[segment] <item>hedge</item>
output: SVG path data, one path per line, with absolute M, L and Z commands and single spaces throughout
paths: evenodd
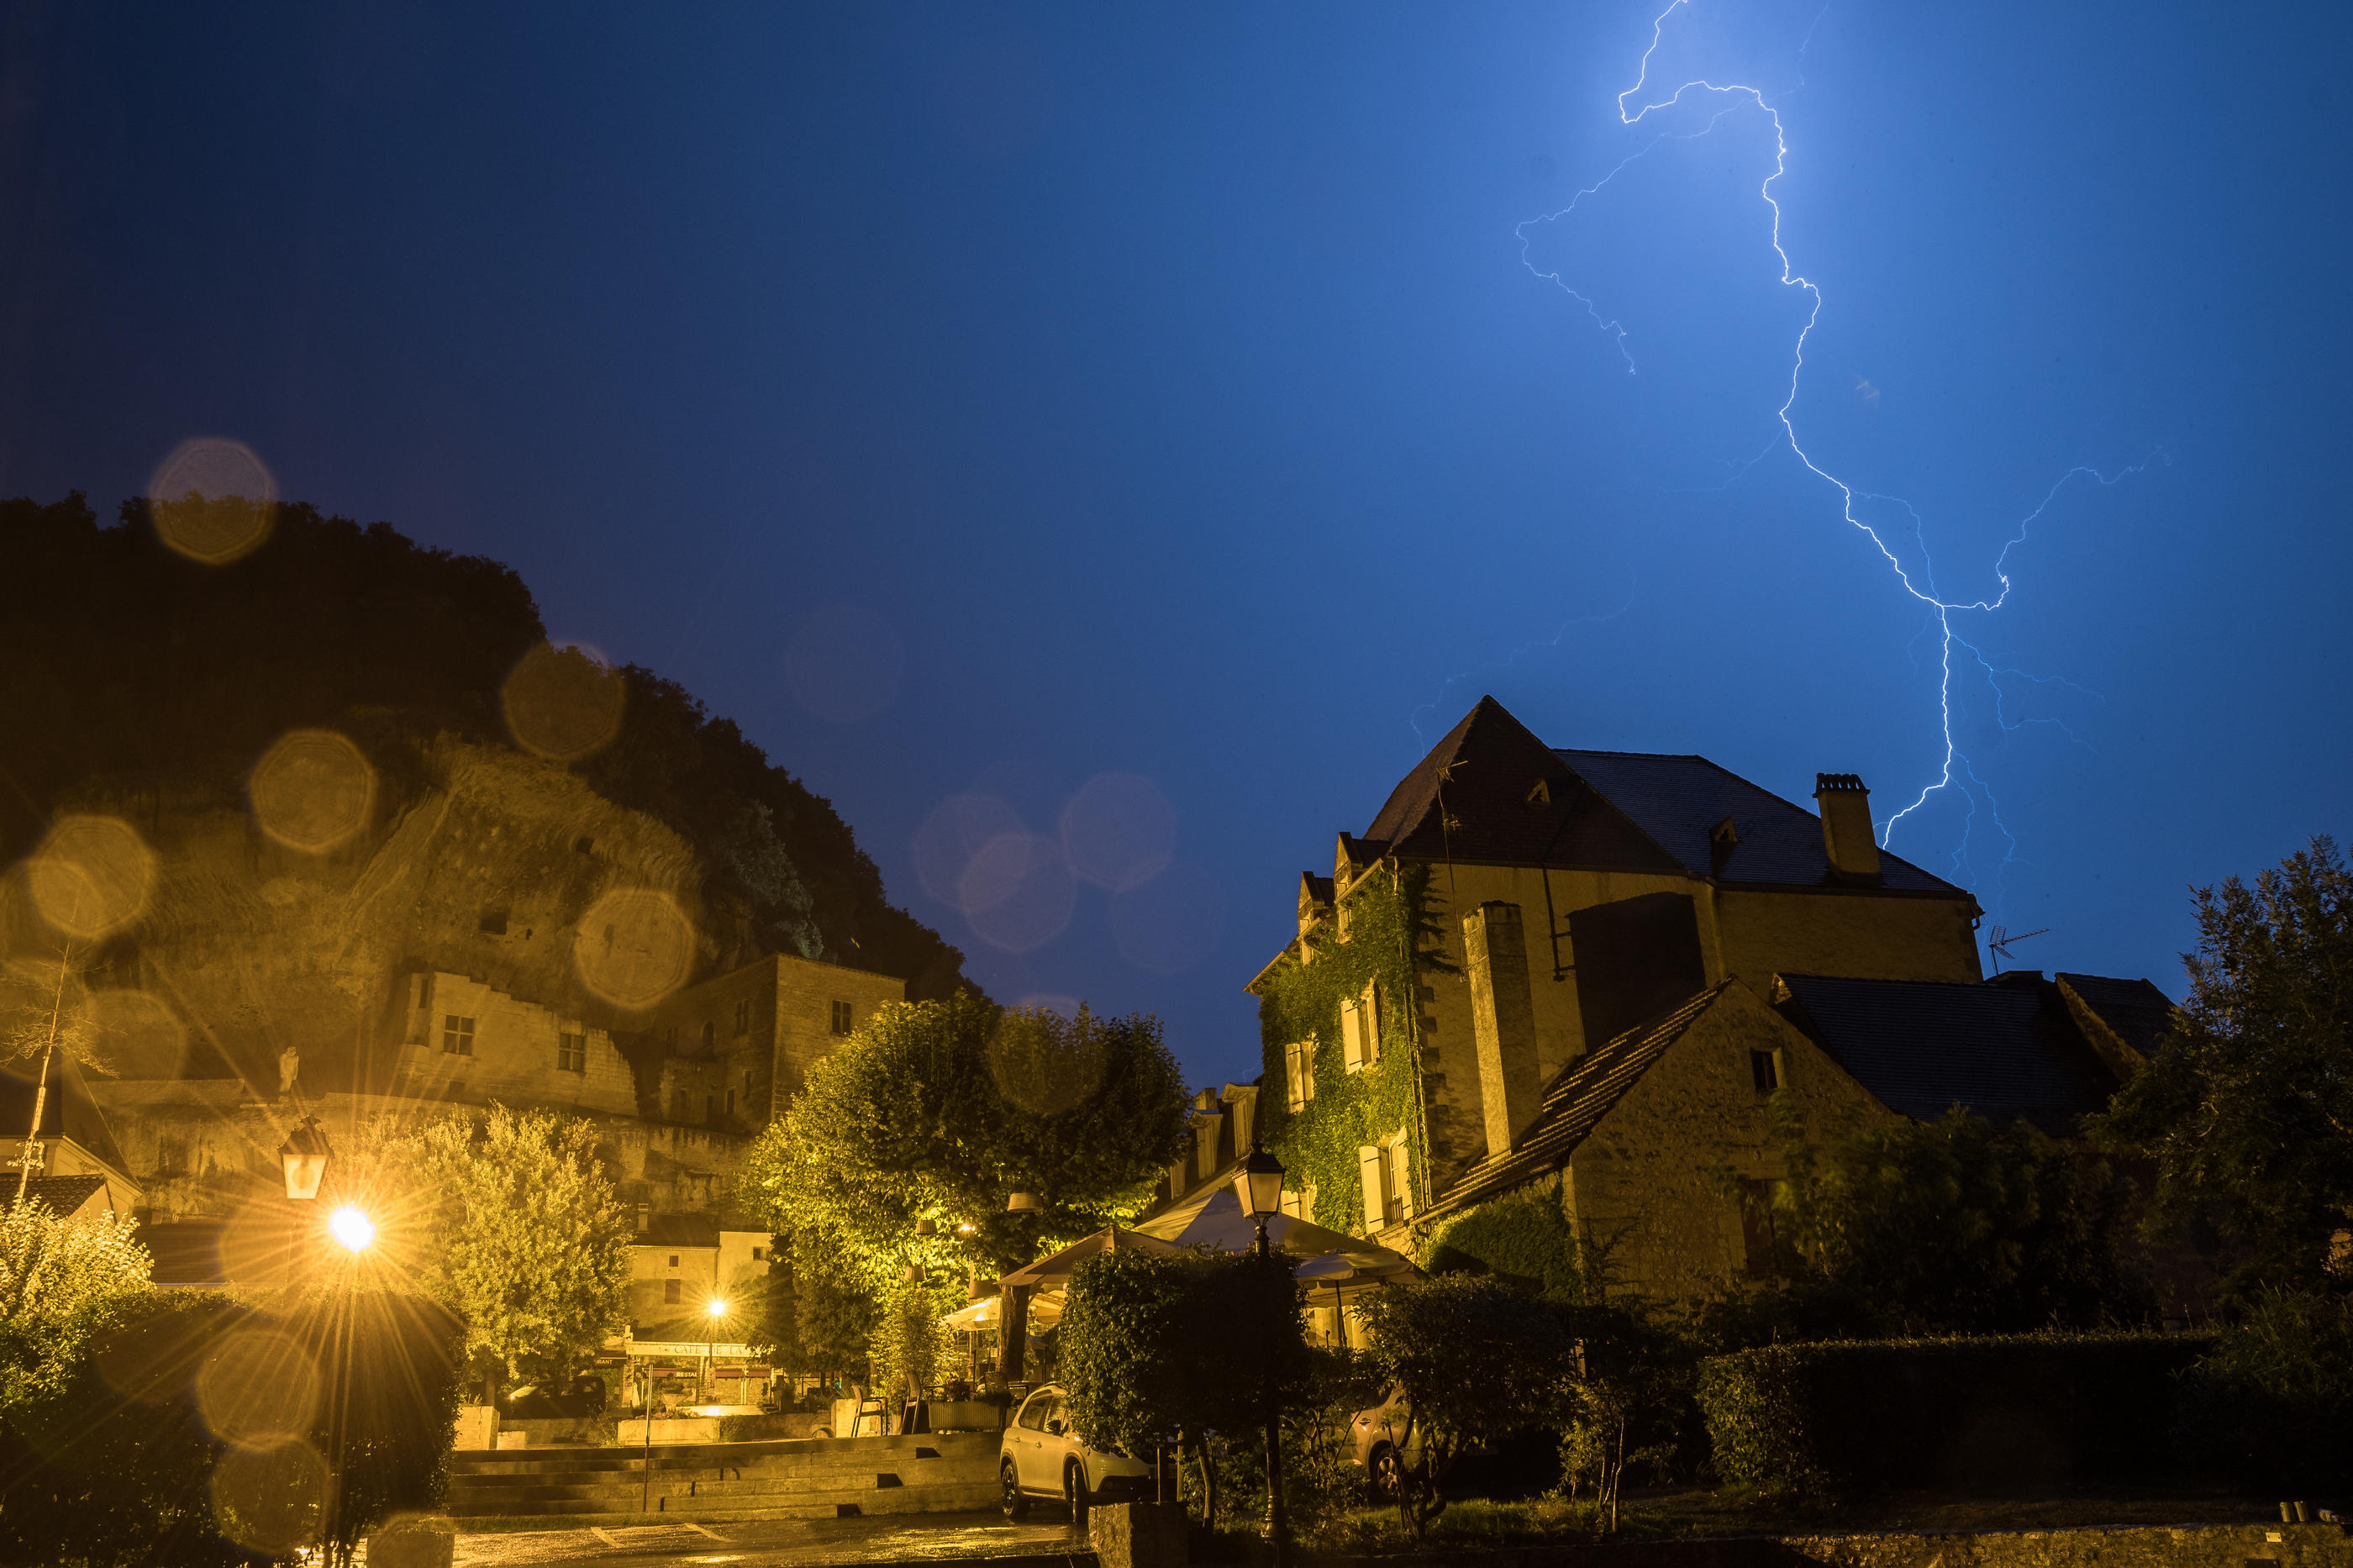
M 2115 1333 L 1809 1343 L 1760 1347 L 1702 1362 L 1697 1389 L 1722 1479 L 1778 1493 L 1819 1496 L 1881 1488 L 1924 1487 L 1966 1490 L 2074 1480 L 2131 1481 L 2170 1469 L 2179 1374 L 2213 1344 L 2211 1336 Z

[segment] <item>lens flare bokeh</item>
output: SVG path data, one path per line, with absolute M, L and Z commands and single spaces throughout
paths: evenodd
M 626 700 L 625 679 L 592 650 L 572 645 L 559 648 L 543 643 L 528 651 L 510 673 L 501 687 L 501 707 L 511 732 L 520 747 L 549 760 L 568 763 L 583 760 L 609 744 L 619 733 Z
M 1106 1055 L 1096 1021 L 1090 1015 L 1072 1017 L 1043 1008 L 1015 1008 L 1004 1013 L 987 1047 L 987 1063 L 993 1081 L 1008 1101 L 1036 1115 L 1055 1115 L 1084 1103 L 1101 1087 L 1106 1067 Z
M 174 450 L 151 479 L 147 489 L 154 524 L 163 542 L 178 553 L 206 564 L 223 565 L 247 555 L 266 542 L 274 525 L 278 492 L 273 477 L 250 448 L 237 441 L 208 437 L 186 441 Z
M 670 895 L 647 889 L 617 889 L 600 897 L 581 918 L 575 935 L 574 961 L 582 984 L 599 999 L 632 1012 L 654 1006 L 686 984 L 698 940 L 692 923 Z
M 157 883 L 157 860 L 135 829 L 118 816 L 76 814 L 58 819 L 34 855 L 27 868 L 28 889 L 35 907 L 47 922 L 70 938 L 90 942 L 111 934 L 138 917 L 145 909 Z
M 355 743 L 332 731 L 306 729 L 289 731 L 269 748 L 254 768 L 248 781 L 248 796 L 259 826 L 274 841 L 301 852 L 318 854 L 338 847 L 367 825 L 375 795 L 375 773 Z

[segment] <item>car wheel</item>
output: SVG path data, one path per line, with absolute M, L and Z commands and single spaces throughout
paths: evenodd
M 1377 1499 L 1383 1501 L 1394 1501 L 1398 1496 L 1402 1484 L 1402 1463 L 1397 1448 L 1392 1445 L 1384 1442 L 1375 1448 L 1369 1458 L 1370 1489 Z
M 1074 1459 L 1066 1464 L 1064 1477 L 1064 1496 L 1070 1510 L 1071 1521 L 1074 1529 L 1083 1530 L 1087 1527 L 1090 1500 L 1082 1467 L 1078 1460 Z
M 1003 1510 L 1007 1518 L 1017 1522 L 1026 1518 L 1029 1510 L 1029 1500 L 1021 1492 L 1016 1467 L 1009 1458 L 1000 1465 L 1000 1481 Z

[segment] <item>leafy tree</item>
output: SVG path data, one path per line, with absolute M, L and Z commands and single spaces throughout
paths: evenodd
M 2151 1221 L 2162 1230 L 2182 1231 L 2200 1220 L 2213 1226 L 2233 1257 L 2226 1289 L 2243 1296 L 2268 1283 L 2293 1289 L 2321 1285 L 2334 1234 L 2353 1225 L 2353 879 L 2332 839 L 2323 835 L 2248 886 L 2236 876 L 2194 892 L 2200 945 L 2184 958 L 2190 990 L 2172 1029 L 2147 1067 L 2126 1084 L 2098 1127 L 2105 1139 L 2152 1160 L 2157 1174 Z
M 2274 1482 L 2295 1487 L 2331 1488 L 2353 1472 L 2353 1303 L 2333 1289 L 2263 1288 L 2252 1294 L 2238 1320 L 2223 1330 L 2213 1350 L 2184 1374 L 2178 1435 L 2193 1461 L 2255 1486 Z
M 1299 1292 L 1288 1258 L 1238 1255 L 1173 1256 L 1134 1249 L 1109 1249 L 1085 1260 L 1073 1271 L 1060 1325 L 1061 1369 L 1073 1425 L 1090 1442 L 1146 1456 L 1170 1442 L 1193 1460 L 1208 1522 L 1217 1521 L 1220 1489 L 1213 1435 L 1255 1451 L 1262 1474 L 1264 1430 L 1271 1397 L 1277 1411 L 1292 1404 L 1311 1372 L 1302 1329 Z
M 1769 1194 L 1742 1194 L 1772 1225 L 1780 1287 L 1714 1302 L 1699 1318 L 1710 1336 L 1730 1345 L 1785 1337 L 2007 1332 L 2054 1328 L 2084 1329 L 2147 1320 L 2155 1303 L 2132 1239 L 2136 1189 L 2110 1167 L 2021 1121 L 2003 1128 L 1957 1107 L 1935 1122 L 1884 1118 L 1850 1126 L 1820 1147 L 1810 1141 L 1793 1101 L 1778 1092 L 1770 1105 L 1788 1178 Z
M 0 1215 L 0 1413 L 28 1399 L 55 1394 L 63 1387 L 95 1327 L 116 1309 L 152 1293 L 150 1254 L 134 1238 L 135 1222 L 111 1213 L 86 1219 L 63 1219 L 37 1199 L 16 1204 Z
M 1393 1441 L 1402 1461 L 1397 1497 L 1401 1520 L 1418 1540 L 1447 1505 L 1446 1481 L 1462 1455 L 1510 1425 L 1558 1426 L 1570 1412 L 1578 1346 L 1561 1315 L 1547 1305 L 1488 1277 L 1444 1276 L 1368 1292 L 1361 1306 L 1372 1354 L 1402 1395 L 1409 1413 Z
M 881 1008 L 850 1039 L 815 1067 L 786 1116 L 765 1130 L 747 1156 L 739 1184 L 745 1205 L 808 1245 L 835 1248 L 842 1274 L 881 1292 L 912 1262 L 934 1272 L 1006 1271 L 1033 1259 L 1042 1239 L 1082 1235 L 1137 1212 L 1187 1137 L 1186 1100 L 1178 1068 L 1149 1016 L 1101 1020 L 1083 1009 L 1074 1020 L 1046 1011 L 1009 1010 L 971 994 Z M 1043 1205 L 1037 1213 L 1007 1214 L 1007 1195 L 1015 1190 L 1033 1193 Z M 916 1236 L 920 1220 L 931 1221 L 934 1234 Z
M 442 1290 L 466 1321 L 464 1350 L 486 1382 L 561 1374 L 624 1323 L 632 1229 L 595 1153 L 595 1129 L 584 1121 L 492 1105 L 480 1124 L 451 1117 L 425 1127 L 417 1143 L 434 1210 L 429 1224 L 442 1243 L 428 1263 Z
M 953 1353 L 954 1335 L 940 1320 L 955 1306 L 947 1291 L 918 1280 L 903 1281 L 881 1302 L 868 1344 L 874 1386 L 880 1396 L 892 1397 L 922 1392 L 938 1384 Z

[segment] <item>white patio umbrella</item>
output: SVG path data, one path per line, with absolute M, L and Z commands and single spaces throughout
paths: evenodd
M 942 1320 L 943 1325 L 958 1331 L 997 1329 L 1002 1321 L 1002 1298 L 992 1296 L 972 1302 L 945 1315 Z M 1029 1307 L 1029 1325 L 1033 1331 L 1054 1326 L 1064 1310 L 1060 1292 L 1051 1292 L 1033 1299 Z

